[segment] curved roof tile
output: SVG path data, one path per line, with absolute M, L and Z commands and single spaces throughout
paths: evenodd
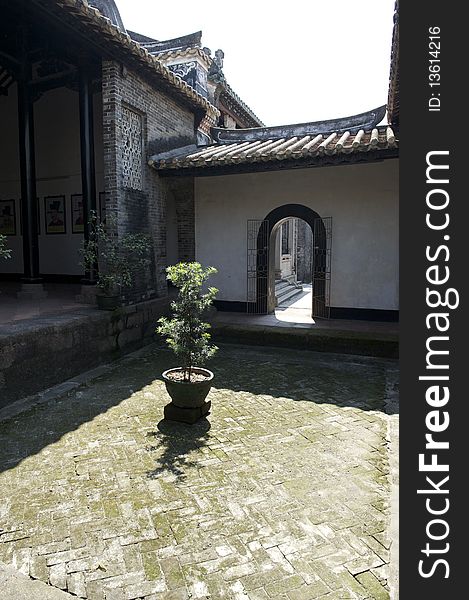
M 169 155 L 156 155 L 150 158 L 149 164 L 158 170 L 181 170 L 193 168 L 199 168 L 218 167 L 228 165 L 284 161 L 296 161 L 305 159 L 363 154 L 372 152 L 397 151 L 398 143 L 395 133 L 391 127 L 385 125 L 356 131 L 329 131 L 322 133 L 313 133 L 302 136 L 287 136 L 279 138 L 272 136 L 267 139 L 259 139 L 227 141 L 209 146 L 202 149 L 194 147 L 185 149 L 178 154 L 176 150 Z M 224 130 L 228 132 L 237 130 Z

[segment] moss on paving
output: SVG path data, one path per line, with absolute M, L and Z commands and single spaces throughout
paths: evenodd
M 396 369 L 393 362 L 291 350 L 226 345 L 209 366 L 217 374 L 211 394 L 212 415 L 193 426 L 162 421 L 163 407 L 168 400 L 160 373 L 174 364 L 171 354 L 154 346 L 146 355 L 124 359 L 109 372 L 55 400 L 36 407 L 0 425 L 0 484 L 3 502 L 0 511 L 0 558 L 34 577 L 93 600 L 109 597 L 138 598 L 268 598 L 279 589 L 286 598 L 315 598 L 327 593 L 355 598 L 388 598 L 387 582 L 372 575 L 389 561 L 389 550 L 382 543 L 388 536 L 389 469 L 386 443 L 385 386 L 387 369 Z

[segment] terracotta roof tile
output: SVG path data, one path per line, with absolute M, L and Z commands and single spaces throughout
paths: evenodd
M 157 155 L 153 156 L 149 162 L 156 169 L 163 170 L 197 168 L 205 168 L 233 164 L 309 159 L 324 156 L 333 156 L 353 154 L 362 154 L 397 149 L 398 145 L 393 129 L 389 126 L 379 126 L 367 131 L 360 129 L 357 133 L 345 132 L 329 132 L 325 134 L 307 135 L 299 139 L 298 136 L 276 139 L 248 141 L 239 141 L 232 143 L 220 143 L 208 146 L 202 149 L 190 150 L 176 156 L 161 158 Z

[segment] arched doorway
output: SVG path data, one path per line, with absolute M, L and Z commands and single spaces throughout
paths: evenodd
M 312 229 L 306 221 L 292 216 L 279 222 L 272 232 L 275 264 L 274 268 L 275 278 L 275 313 L 277 317 L 282 316 L 292 322 L 296 322 L 294 316 L 298 317 L 301 323 L 305 317 L 305 309 L 307 314 L 306 318 L 311 321 L 312 273 L 313 245 Z
M 260 314 L 267 314 L 273 312 L 276 304 L 275 297 L 275 242 L 277 230 L 286 219 L 295 218 L 303 220 L 310 226 L 313 233 L 312 302 L 312 317 L 329 318 L 329 298 L 331 255 L 331 243 L 332 227 L 331 218 L 321 218 L 317 212 L 303 205 L 295 204 L 285 204 L 273 210 L 261 221 L 248 221 L 248 312 Z

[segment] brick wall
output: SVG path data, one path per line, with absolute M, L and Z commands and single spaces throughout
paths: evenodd
M 147 159 L 159 147 L 167 146 L 177 147 L 195 140 L 193 113 L 165 94 L 156 90 L 135 73 L 122 68 L 120 64 L 113 61 L 104 61 L 102 70 L 104 179 L 106 195 L 106 211 L 117 214 L 117 226 L 116 235 L 120 236 L 127 232 L 149 232 L 152 240 L 152 265 L 144 272 L 139 273 L 134 286 L 126 295 L 127 299 L 134 301 L 154 296 L 163 296 L 167 294 L 165 273 L 166 257 L 166 203 L 170 193 L 167 182 L 148 166 Z M 194 241 L 193 236 L 193 190 L 190 197 L 180 201 L 181 207 L 177 214 L 189 224 L 180 224 L 182 256 L 193 256 Z M 130 135 L 132 148 L 138 147 L 139 143 L 137 132 L 139 122 L 141 125 L 141 150 L 142 154 L 141 173 L 128 173 L 127 165 L 136 163 L 129 160 L 129 149 L 125 147 Z M 135 130 L 129 129 L 129 115 Z
M 15 401 L 62 382 L 100 364 L 108 362 L 155 340 L 155 327 L 160 316 L 169 314 L 170 297 L 166 296 L 125 307 L 115 311 L 102 311 L 86 308 L 49 317 L 36 317 L 32 326 L 30 321 L 14 322 L 1 327 L 4 335 L 0 336 L 0 409 Z
M 174 200 L 176 206 L 177 222 L 178 246 L 179 261 L 191 261 L 195 260 L 195 213 L 194 190 L 194 177 L 179 177 L 168 181 Z

